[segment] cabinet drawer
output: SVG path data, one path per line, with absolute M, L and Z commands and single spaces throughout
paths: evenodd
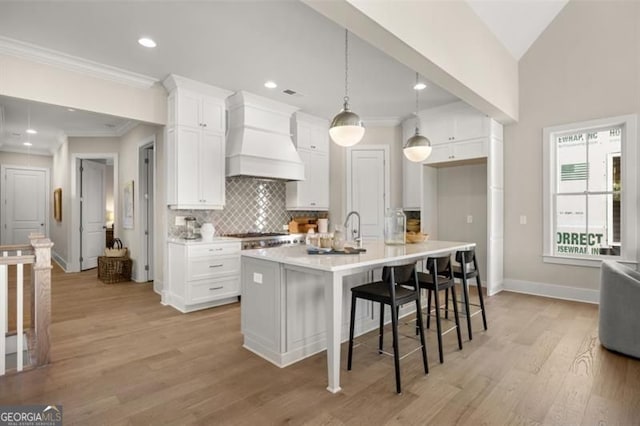
M 188 303 L 192 304 L 199 303 L 203 303 L 209 301 L 227 297 L 231 297 L 240 295 L 240 281 L 238 277 L 216 280 L 209 280 L 190 282 L 188 284 Z
M 224 255 L 235 254 L 240 252 L 240 242 L 232 242 L 228 243 L 209 244 L 189 246 L 188 249 L 188 257 L 190 258 L 211 256 L 214 255 Z
M 189 259 L 188 280 L 194 280 L 210 278 L 223 276 L 231 274 L 239 274 L 240 268 L 240 260 L 239 256 L 209 256 Z

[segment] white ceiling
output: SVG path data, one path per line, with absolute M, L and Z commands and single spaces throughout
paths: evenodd
M 470 6 L 516 60 L 520 59 L 566 4 L 569 0 L 467 0 Z
M 0 1 L 0 35 L 152 77 L 161 80 L 173 73 L 234 91 L 242 89 L 296 106 L 309 113 L 329 118 L 341 109 L 344 86 L 344 29 L 297 1 L 128 2 L 100 1 Z M 350 93 L 352 109 L 366 120 L 406 117 L 414 110 L 414 72 L 353 35 L 350 39 Z M 535 14 L 536 5 L 559 2 L 522 0 L 518 2 L 469 0 L 478 14 L 500 39 L 517 40 L 516 49 L 528 48 L 536 31 L 544 29 L 553 17 L 549 12 Z M 50 130 L 31 138 L 34 145 L 61 132 L 83 135 L 101 134 L 109 120 L 119 129 L 126 124 L 111 117 L 79 112 L 74 119 L 86 118 L 85 128 L 78 121 L 64 122 L 69 111 L 48 106 L 32 106 L 32 122 Z M 18 150 L 24 137 L 11 136 L 12 133 L 24 133 L 24 108 L 13 111 L 19 104 L 0 97 L 5 107 L 5 131 L 0 140 L 0 150 L 13 145 Z M 433 84 L 421 93 L 421 108 L 428 108 L 452 102 L 458 99 Z M 141 36 L 151 36 L 159 45 L 154 49 L 146 49 L 136 43 Z M 504 26 L 505 20 L 533 21 L 548 18 L 546 24 Z M 276 81 L 279 87 L 273 91 L 262 86 L 268 79 Z M 286 88 L 299 93 L 292 97 L 281 92 Z M 525 15 L 518 11 L 521 4 L 526 10 Z

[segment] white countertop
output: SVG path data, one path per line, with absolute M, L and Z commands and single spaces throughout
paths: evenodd
M 240 242 L 241 240 L 237 238 L 228 237 L 224 237 L 220 236 L 221 237 L 215 237 L 210 241 L 204 241 L 200 238 L 196 239 L 189 239 L 189 240 L 181 238 L 171 238 L 173 237 L 168 238 L 168 242 L 170 243 L 186 245 L 195 245 L 212 244 L 224 242 Z
M 358 267 L 373 266 L 386 263 L 416 260 L 432 255 L 475 247 L 476 243 L 464 242 L 436 241 L 428 241 L 423 243 L 400 245 L 385 245 L 382 240 L 363 243 L 367 253 L 352 255 L 337 255 L 317 254 L 311 255 L 307 253 L 307 247 L 303 245 L 288 245 L 284 246 L 251 250 L 242 250 L 241 256 L 271 261 L 319 270 L 335 272 L 347 270 Z

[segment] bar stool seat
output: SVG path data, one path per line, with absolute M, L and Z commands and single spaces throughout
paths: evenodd
M 352 364 L 356 301 L 359 298 L 380 303 L 379 353 L 382 353 L 384 320 L 384 306 L 389 304 L 391 312 L 396 386 L 397 393 L 401 393 L 401 382 L 399 362 L 400 358 L 398 346 L 398 310 L 401 305 L 411 302 L 415 302 L 418 331 L 420 336 L 421 347 L 424 371 L 429 374 L 426 344 L 423 325 L 420 298 L 420 292 L 416 272 L 415 263 L 403 265 L 383 268 L 382 281 L 365 284 L 352 288 L 348 361 L 347 369 L 351 370 Z
M 431 307 L 431 302 L 432 292 L 435 302 L 435 313 L 439 351 L 439 359 L 442 364 L 444 360 L 443 351 L 442 336 L 450 331 L 454 328 L 456 329 L 459 349 L 462 350 L 462 341 L 459 320 L 458 306 L 455 289 L 455 284 L 451 264 L 451 256 L 449 254 L 441 256 L 427 258 L 426 265 L 429 273 L 418 273 L 419 287 L 428 290 L 427 313 L 427 329 L 430 325 Z M 440 311 L 439 292 L 444 290 L 448 292 L 449 288 L 452 294 L 455 325 L 447 330 L 443 331 L 442 328 Z M 444 308 L 448 312 L 448 301 Z
M 463 303 L 465 310 L 465 315 L 467 322 L 469 340 L 473 339 L 472 330 L 471 318 L 479 313 L 483 314 L 482 315 L 484 330 L 487 330 L 487 323 L 482 286 L 476 256 L 475 249 L 461 250 L 456 252 L 455 257 L 460 266 L 456 265 L 452 267 L 454 279 L 461 279 L 464 298 Z M 478 304 L 470 302 L 469 297 L 468 280 L 475 278 L 476 282 L 479 301 Z M 481 308 L 471 314 L 470 306 Z

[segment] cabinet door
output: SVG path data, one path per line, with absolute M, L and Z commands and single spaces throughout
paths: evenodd
M 177 124 L 181 126 L 186 126 L 196 128 L 200 128 L 200 112 L 199 114 L 201 99 L 199 95 L 188 91 L 180 90 L 177 95 L 178 103 L 176 111 L 175 110 Z
M 200 122 L 205 129 L 211 131 L 219 131 L 224 133 L 225 121 L 225 108 L 223 103 L 216 99 L 207 97 L 206 96 L 202 98 L 200 113 Z
M 295 139 L 294 141 L 298 149 L 305 149 L 309 150 L 312 144 L 311 139 L 311 127 L 308 123 L 298 120 L 296 124 L 295 135 Z
M 451 155 L 453 160 L 463 160 L 470 159 L 487 157 L 487 139 L 480 139 L 478 140 L 464 141 L 455 143 L 451 145 L 452 149 Z
M 483 114 L 469 106 L 466 106 L 455 114 L 455 140 L 458 141 L 479 138 L 485 136 L 488 131 L 488 123 L 489 119 Z
M 322 209 L 326 210 L 329 204 L 328 185 L 328 157 L 326 154 L 300 150 L 299 154 L 305 166 L 305 180 L 297 182 L 291 184 L 296 186 L 296 188 L 289 188 L 297 194 L 296 200 L 292 200 L 288 208 L 316 210 Z
M 421 134 L 425 135 L 430 140 L 432 144 L 448 143 L 454 139 L 455 127 L 455 120 L 452 114 L 439 114 L 441 113 L 431 116 L 421 116 L 421 124 L 420 128 Z
M 177 129 L 176 149 L 175 152 L 177 157 L 175 178 L 177 182 L 176 191 L 177 204 L 198 204 L 200 199 L 198 192 L 199 188 L 199 178 L 198 171 L 200 130 L 182 126 Z
M 224 140 L 221 134 L 205 131 L 203 130 L 199 147 L 199 157 L 191 166 L 192 169 L 194 164 L 199 164 L 199 199 L 201 204 L 205 204 L 214 208 L 222 208 L 225 202 L 224 193 L 224 166 L 225 158 Z
M 315 151 L 319 152 L 328 153 L 329 149 L 329 141 L 328 126 L 316 126 L 311 127 L 309 149 Z
M 428 159 L 425 162 L 425 164 L 434 164 L 444 162 L 451 161 L 451 149 L 450 147 L 451 143 L 446 143 L 444 144 L 436 145 L 432 145 L 432 152 Z

